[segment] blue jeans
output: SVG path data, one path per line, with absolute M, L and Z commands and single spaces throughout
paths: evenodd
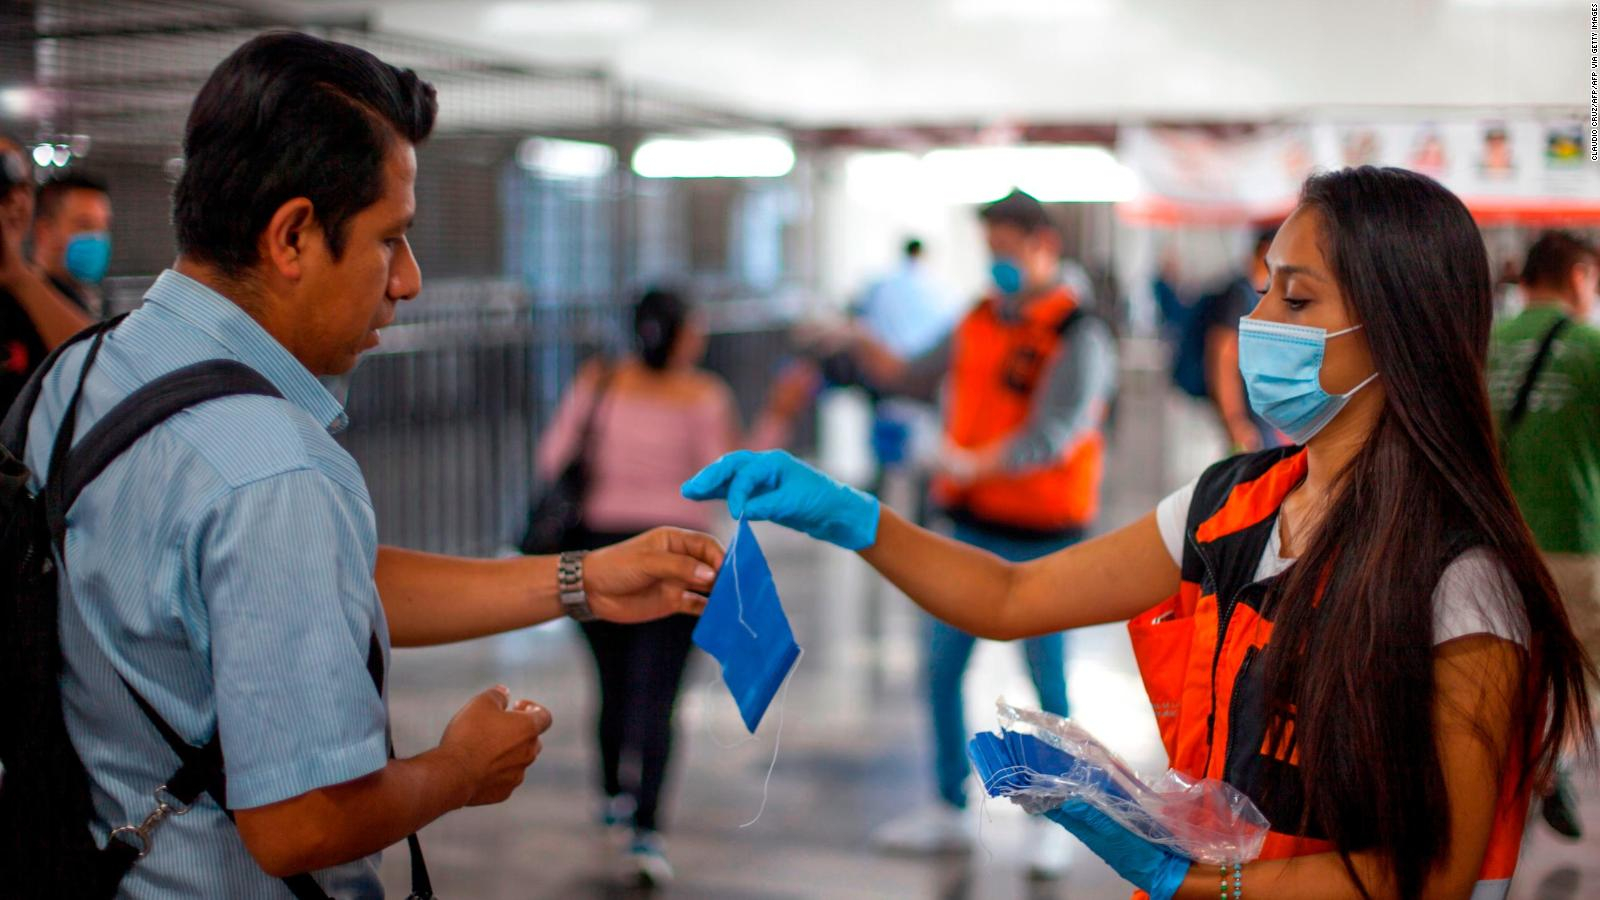
M 926 685 L 932 720 L 938 790 L 943 800 L 957 808 L 966 807 L 965 783 L 970 768 L 965 749 L 970 737 L 964 718 L 961 684 L 976 638 L 930 616 L 927 636 Z M 1065 634 L 1053 633 L 1022 641 L 1030 674 L 1039 695 L 1042 710 L 1067 717 L 1068 705 L 1065 677 Z M 954 535 L 957 540 L 986 550 L 1008 560 L 1018 562 L 1039 558 L 1075 543 L 1077 538 L 1053 538 L 1025 539 L 992 533 L 975 525 L 957 524 Z

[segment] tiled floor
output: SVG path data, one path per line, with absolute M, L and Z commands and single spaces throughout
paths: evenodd
M 880 856 L 867 845 L 873 826 L 931 797 L 925 710 L 917 692 L 919 612 L 848 554 L 764 525 L 757 529 L 805 654 L 780 717 L 776 705 L 755 740 L 743 742 L 737 715 L 708 658 L 698 652 L 680 708 L 676 777 L 670 785 L 669 854 L 680 876 L 664 898 L 1124 898 L 1128 887 L 1088 852 L 1079 847 L 1065 878 L 1052 883 L 1029 883 L 1022 856 L 1027 819 L 1005 802 L 981 806 L 981 845 L 968 856 L 930 861 Z M 475 691 L 498 681 L 551 707 L 557 721 L 523 788 L 505 805 L 454 812 L 422 833 L 437 888 L 445 898 L 625 897 L 638 895 L 616 879 L 616 855 L 594 823 L 597 807 L 591 730 L 594 687 L 589 658 L 575 630 L 561 622 L 541 629 L 447 648 L 396 653 L 392 685 L 393 719 L 401 753 L 430 746 L 453 711 Z M 1111 625 L 1070 635 L 1069 687 L 1076 717 L 1145 772 L 1165 764 L 1123 629 Z M 1183 478 L 1161 451 L 1170 415 L 1155 392 L 1133 390 L 1124 400 L 1104 519 L 1109 525 L 1129 521 Z M 1512 896 L 1543 900 L 1600 896 L 1600 837 L 1569 845 L 1532 826 Z M 986 643 L 976 653 L 966 684 L 970 727 L 992 727 L 997 695 L 1032 704 L 1032 692 L 1016 648 Z M 387 853 L 383 873 L 392 897 L 404 897 L 409 886 L 403 848 Z M 1600 783 L 1584 783 L 1583 816 L 1600 834 Z M 780 722 L 783 736 L 760 819 L 742 828 L 758 812 Z

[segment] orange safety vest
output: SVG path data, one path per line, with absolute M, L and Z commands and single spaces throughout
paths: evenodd
M 1262 604 L 1272 579 L 1256 582 L 1254 577 L 1286 496 L 1304 477 L 1307 464 L 1304 450 L 1292 446 L 1235 457 L 1212 466 L 1198 481 L 1187 521 L 1180 592 L 1130 620 L 1129 629 L 1136 659 L 1172 767 L 1190 776 L 1223 779 L 1251 797 L 1272 826 L 1260 858 L 1275 859 L 1333 851 L 1333 845 L 1315 835 L 1279 830 L 1299 826 L 1304 806 L 1297 790 L 1261 791 L 1267 770 L 1298 766 L 1297 753 L 1286 759 L 1269 755 L 1260 670 L 1250 668 L 1271 639 L 1273 624 Z M 1505 897 L 1516 865 L 1529 800 L 1527 788 L 1518 789 L 1516 776 L 1507 774 L 1499 784 L 1495 820 L 1473 900 Z
M 1017 320 L 1004 319 L 994 298 L 986 299 L 967 315 L 954 333 L 944 430 L 950 443 L 962 448 L 982 448 L 1016 433 L 1027 422 L 1043 370 L 1059 349 L 1063 333 L 1075 318 L 1076 299 L 1066 287 L 1060 287 L 1028 303 Z M 1022 473 L 993 475 L 963 486 L 941 476 L 932 484 L 936 501 L 957 518 L 967 517 L 983 524 L 1041 532 L 1056 532 L 1090 524 L 1097 511 L 1103 468 L 1103 438 L 1098 432 L 1065 449 L 1057 461 Z

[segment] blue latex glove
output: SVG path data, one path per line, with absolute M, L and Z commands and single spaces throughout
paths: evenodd
M 1181 885 L 1192 864 L 1191 860 L 1143 839 L 1085 801 L 1074 799 L 1044 814 L 1076 836 L 1121 876 L 1149 894 L 1152 900 L 1170 900 Z
M 742 450 L 727 454 L 683 484 L 682 496 L 697 501 L 726 499 L 732 517 L 771 521 L 850 550 L 862 550 L 875 544 L 880 511 L 879 501 L 870 495 L 840 483 L 782 451 L 755 452 Z

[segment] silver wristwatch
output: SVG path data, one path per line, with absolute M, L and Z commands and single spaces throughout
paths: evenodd
M 582 551 L 568 551 L 560 554 L 558 566 L 558 587 L 560 600 L 563 610 L 572 618 L 580 622 L 589 622 L 596 621 L 597 617 L 589 605 L 583 585 L 583 562 L 586 552 Z

